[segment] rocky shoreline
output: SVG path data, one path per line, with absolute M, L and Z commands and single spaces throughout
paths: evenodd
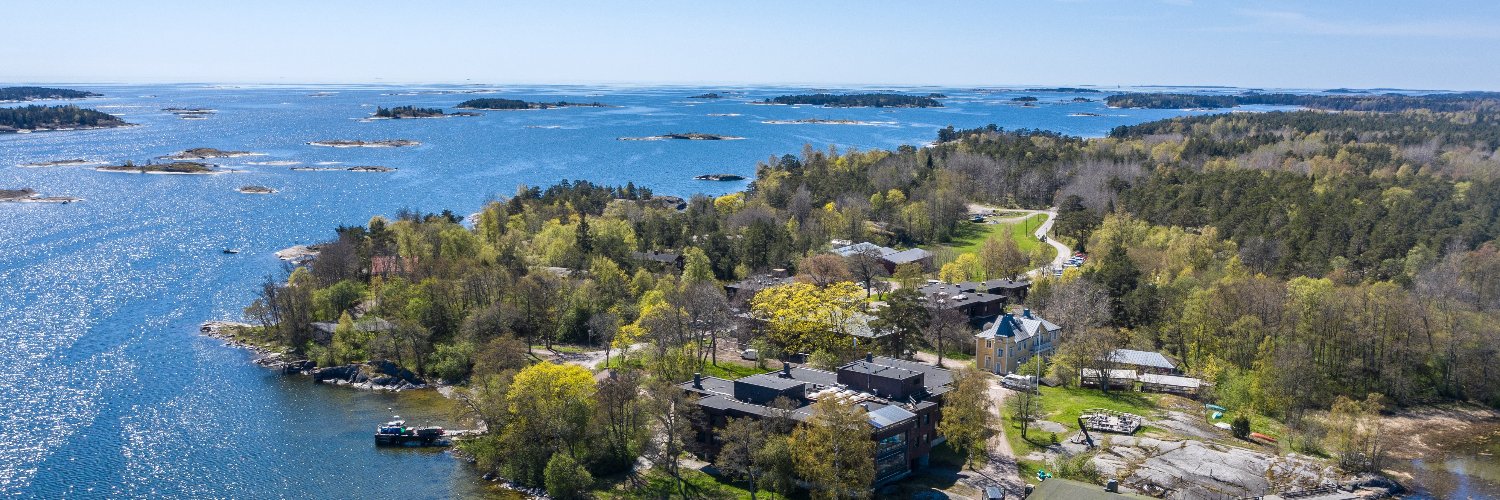
M 34 190 L 30 188 L 22 188 L 20 189 L 0 189 L 0 202 L 19 203 L 70 203 L 83 200 L 80 198 L 61 196 L 55 196 L 45 197 L 40 195 Z
M 745 137 L 730 136 L 714 134 L 700 133 L 670 133 L 655 136 L 635 137 L 620 137 L 616 140 L 627 141 L 648 141 L 671 140 L 690 140 L 701 141 L 724 140 L 741 140 Z

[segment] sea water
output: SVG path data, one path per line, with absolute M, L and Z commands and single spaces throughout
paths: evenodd
M 721 194 L 742 189 L 746 182 L 694 181 L 694 174 L 727 173 L 753 177 L 756 161 L 813 148 L 889 148 L 930 143 L 942 126 L 1032 128 L 1099 137 L 1113 127 L 1191 113 L 1183 110 L 1111 110 L 1098 101 L 1105 95 L 932 89 L 898 90 L 945 93 L 944 107 L 923 109 L 839 109 L 751 104 L 761 99 L 810 89 L 762 88 L 69 85 L 106 96 L 71 103 L 118 115 L 137 126 L 113 129 L 0 135 L 0 188 L 30 187 L 45 195 L 83 197 L 73 204 L 0 204 L 0 416 L 0 495 L 28 497 L 186 497 L 445 498 L 487 493 L 473 469 L 443 452 L 374 449 L 373 426 L 393 416 L 452 425 L 431 394 L 383 394 L 314 385 L 305 377 L 284 377 L 250 364 L 250 354 L 197 334 L 203 320 L 238 318 L 261 281 L 285 276 L 274 250 L 331 239 L 337 225 L 357 225 L 404 208 L 467 214 L 523 184 L 544 186 L 566 178 L 651 187 L 659 195 Z M 196 146 L 256 152 L 261 156 L 205 160 L 235 171 L 219 175 L 147 175 L 101 172 L 87 166 L 24 168 L 20 164 L 68 159 L 139 163 Z M 378 105 L 447 108 L 474 97 L 605 103 L 613 107 L 481 112 L 481 117 L 365 121 Z M 406 139 L 422 142 L 416 147 L 338 149 L 306 145 L 308 141 Z M 621 141 L 617 138 L 695 132 L 745 137 L 727 141 Z M 391 173 L 301 172 L 271 162 L 315 166 L 384 166 L 398 169 Z M 187 120 L 162 110 L 173 107 L 214 109 L 204 120 Z M 799 119 L 854 120 L 869 124 L 766 124 Z M 254 184 L 279 190 L 273 195 L 240 194 L 235 188 Z M 1023 94 L 1041 98 L 1033 108 L 1009 100 Z M 718 92 L 723 99 L 690 99 L 704 92 Z M 1080 95 L 1096 102 L 1069 102 Z

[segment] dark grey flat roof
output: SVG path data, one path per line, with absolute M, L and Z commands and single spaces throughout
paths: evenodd
M 808 382 L 789 378 L 782 378 L 777 371 L 773 373 L 766 373 L 747 376 L 736 380 L 735 382 L 759 386 L 781 391 L 804 385 Z

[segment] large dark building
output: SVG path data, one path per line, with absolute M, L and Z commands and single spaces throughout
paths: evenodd
M 726 425 L 728 418 L 762 418 L 776 414 L 770 405 L 779 397 L 786 397 L 796 407 L 789 416 L 801 422 L 811 417 L 811 405 L 822 398 L 842 398 L 866 409 L 871 428 L 870 438 L 876 442 L 876 485 L 903 478 L 915 469 L 926 466 L 931 447 L 942 442 L 935 432 L 941 417 L 942 395 L 949 391 L 952 377 L 948 370 L 920 363 L 884 357 L 868 356 L 830 371 L 784 365 L 782 371 L 748 376 L 735 380 L 695 376 L 694 380 L 680 384 L 683 389 L 701 396 L 696 402 L 706 415 L 698 434 L 699 440 L 710 459 L 719 447 L 716 431 Z
M 1025 280 L 995 279 L 981 282 L 966 282 L 955 284 L 932 281 L 918 288 L 919 292 L 925 297 L 928 303 L 941 308 L 958 310 L 966 315 L 974 327 L 983 327 L 995 321 L 1008 304 L 1023 303 L 1031 282 Z

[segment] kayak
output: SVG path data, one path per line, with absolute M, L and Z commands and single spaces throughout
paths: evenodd
M 1274 443 L 1278 441 L 1274 438 L 1267 435 L 1255 432 L 1251 432 L 1250 437 L 1253 438 L 1260 439 Z
M 1208 409 L 1217 411 L 1222 412 L 1227 411 L 1227 409 L 1221 406 L 1212 404 L 1205 404 L 1204 406 Z

